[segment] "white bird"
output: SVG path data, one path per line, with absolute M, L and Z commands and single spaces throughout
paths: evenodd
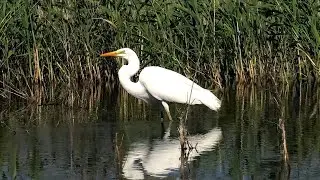
M 175 172 L 179 172 L 181 165 L 181 158 L 180 141 L 177 139 L 163 139 L 161 140 L 158 139 L 150 141 L 145 140 L 145 141 L 140 140 L 131 144 L 128 151 L 126 156 L 124 157 L 122 170 L 123 174 L 126 179 L 144 179 L 144 176 L 147 175 L 154 177 L 161 178 L 166 178 L 171 174 Z M 208 132 L 204 134 L 191 135 L 188 137 L 189 141 L 195 146 L 195 149 L 189 151 L 187 162 L 189 163 L 195 160 L 200 156 L 215 149 L 216 145 L 221 141 L 222 137 L 222 130 L 219 128 L 213 128 Z
M 203 104 L 213 110 L 217 111 L 221 107 L 221 102 L 213 93 L 208 90 L 201 87 L 186 77 L 176 72 L 160 67 L 156 66 L 152 66 L 146 67 L 141 71 L 138 82 L 131 81 L 131 77 L 135 75 L 139 70 L 140 66 L 140 62 L 138 57 L 136 53 L 129 48 L 123 48 L 116 51 L 101 54 L 100 57 L 109 57 L 107 56 L 121 57 L 127 60 L 128 64 L 121 67 L 118 73 L 119 79 L 121 84 L 126 91 L 130 94 L 139 99 L 141 99 L 147 103 L 160 102 L 164 108 L 167 114 L 169 119 L 172 120 L 170 113 L 169 106 L 166 102 L 186 103 L 191 105 L 198 104 Z

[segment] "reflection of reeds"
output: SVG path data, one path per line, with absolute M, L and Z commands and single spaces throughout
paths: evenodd
M 17 163 L 18 149 L 17 144 L 15 144 L 13 140 L 11 140 L 10 145 L 10 161 L 9 165 L 10 179 L 16 179 L 17 175 L 17 169 L 18 161 Z
M 277 162 L 276 171 L 279 178 L 286 179 L 290 176 L 292 165 L 295 161 L 292 162 L 292 156 L 298 159 L 298 163 L 302 163 L 311 149 L 319 147 L 319 143 L 314 144 L 316 139 L 319 139 L 320 135 L 314 128 L 320 125 L 318 120 L 319 114 L 319 86 L 315 84 L 311 84 L 300 82 L 285 85 L 277 83 L 274 81 L 263 87 L 256 85 L 248 85 L 236 88 L 236 96 L 232 93 L 224 99 L 226 104 L 236 104 L 235 107 L 222 107 L 222 111 L 228 110 L 232 112 L 236 110 L 235 117 L 231 116 L 230 119 L 235 119 L 237 126 L 233 127 L 226 127 L 226 129 L 233 129 L 230 131 L 236 131 L 235 135 L 235 142 L 236 149 L 234 153 L 239 154 L 238 158 L 239 162 L 246 160 L 248 165 L 243 167 L 241 163 L 237 164 L 239 169 L 243 169 L 247 171 L 248 166 L 255 172 L 254 166 L 258 166 L 259 160 L 255 159 L 257 157 L 266 158 L 270 158 L 272 153 L 269 153 L 272 146 L 277 148 L 271 152 L 278 152 L 273 155 Z M 255 152 L 256 156 L 245 154 L 248 152 Z M 274 138 L 277 133 L 279 138 Z M 278 121 L 280 118 L 282 121 Z
M 99 108 L 101 107 L 101 103 L 103 103 L 103 99 L 109 99 L 109 96 L 115 96 L 109 93 L 110 88 L 106 88 L 101 86 L 89 87 L 91 86 L 78 87 L 77 86 L 78 90 L 74 90 L 73 88 L 57 87 L 52 94 L 45 94 L 42 90 L 43 86 L 37 86 L 40 88 L 35 92 L 40 91 L 39 96 L 34 99 L 27 104 L 23 103 L 18 104 L 9 101 L 9 102 L 0 107 L 0 119 L 2 114 L 6 114 L 8 113 L 12 116 L 19 119 L 18 117 L 22 114 L 25 124 L 33 124 L 31 123 L 39 124 L 44 124 L 51 120 L 56 119 L 56 124 L 64 123 L 61 121 L 70 122 L 87 122 L 93 120 L 97 120 L 99 117 Z M 8 122 L 7 124 L 8 128 L 12 128 Z
M 123 159 L 123 153 L 124 149 L 123 144 L 124 135 L 122 133 L 122 137 L 118 137 L 118 133 L 116 133 L 115 140 L 114 139 L 115 143 L 115 162 L 117 165 L 117 170 L 118 174 L 117 175 L 119 179 L 121 177 L 121 173 L 123 168 L 123 163 L 127 163 L 122 161 Z

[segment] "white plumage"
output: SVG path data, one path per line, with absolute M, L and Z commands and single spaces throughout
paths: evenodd
M 181 156 L 180 143 L 178 139 L 163 139 L 161 140 L 157 139 L 157 140 L 147 141 L 141 141 L 135 142 L 130 145 L 129 150 L 123 161 L 124 166 L 122 170 L 123 174 L 126 179 L 144 179 L 144 175 L 146 174 L 153 177 L 162 178 L 166 178 L 170 174 L 179 171 L 179 168 L 185 164 L 181 164 Z M 197 159 L 195 158 L 205 153 L 214 150 L 216 146 L 222 138 L 222 130 L 218 128 L 214 128 L 205 134 L 201 135 L 191 135 L 188 137 L 189 141 L 195 146 L 195 150 L 189 151 L 188 158 L 188 163 Z
M 123 48 L 113 52 L 105 53 L 100 55 L 104 57 L 109 56 L 114 56 L 121 57 L 127 60 L 128 64 L 121 67 L 118 73 L 120 82 L 123 87 L 127 92 L 135 97 L 143 100 L 148 103 L 155 102 L 161 102 L 168 115 L 169 119 L 172 119 L 170 113 L 167 102 L 185 103 L 192 105 L 197 104 L 203 104 L 213 110 L 218 110 L 221 105 L 221 101 L 212 93 L 208 90 L 201 87 L 189 79 L 182 75 L 173 71 L 160 67 L 154 66 L 150 66 L 143 69 L 140 74 L 138 82 L 132 82 L 130 78 L 137 73 L 140 67 L 140 63 L 138 57 L 134 51 L 128 48 Z

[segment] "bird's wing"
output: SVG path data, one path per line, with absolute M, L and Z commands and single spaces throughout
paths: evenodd
M 189 79 L 182 75 L 173 71 L 163 68 L 154 66 L 150 66 L 143 69 L 140 74 L 139 80 L 142 84 L 152 96 L 161 101 L 174 102 L 181 103 L 196 104 L 200 104 L 200 95 L 205 93 L 209 90 L 204 89 Z

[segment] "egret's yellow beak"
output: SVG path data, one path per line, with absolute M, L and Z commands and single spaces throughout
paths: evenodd
M 109 56 L 113 57 L 118 56 L 124 53 L 122 50 L 119 50 L 111 52 L 101 54 L 100 57 L 111 57 Z

